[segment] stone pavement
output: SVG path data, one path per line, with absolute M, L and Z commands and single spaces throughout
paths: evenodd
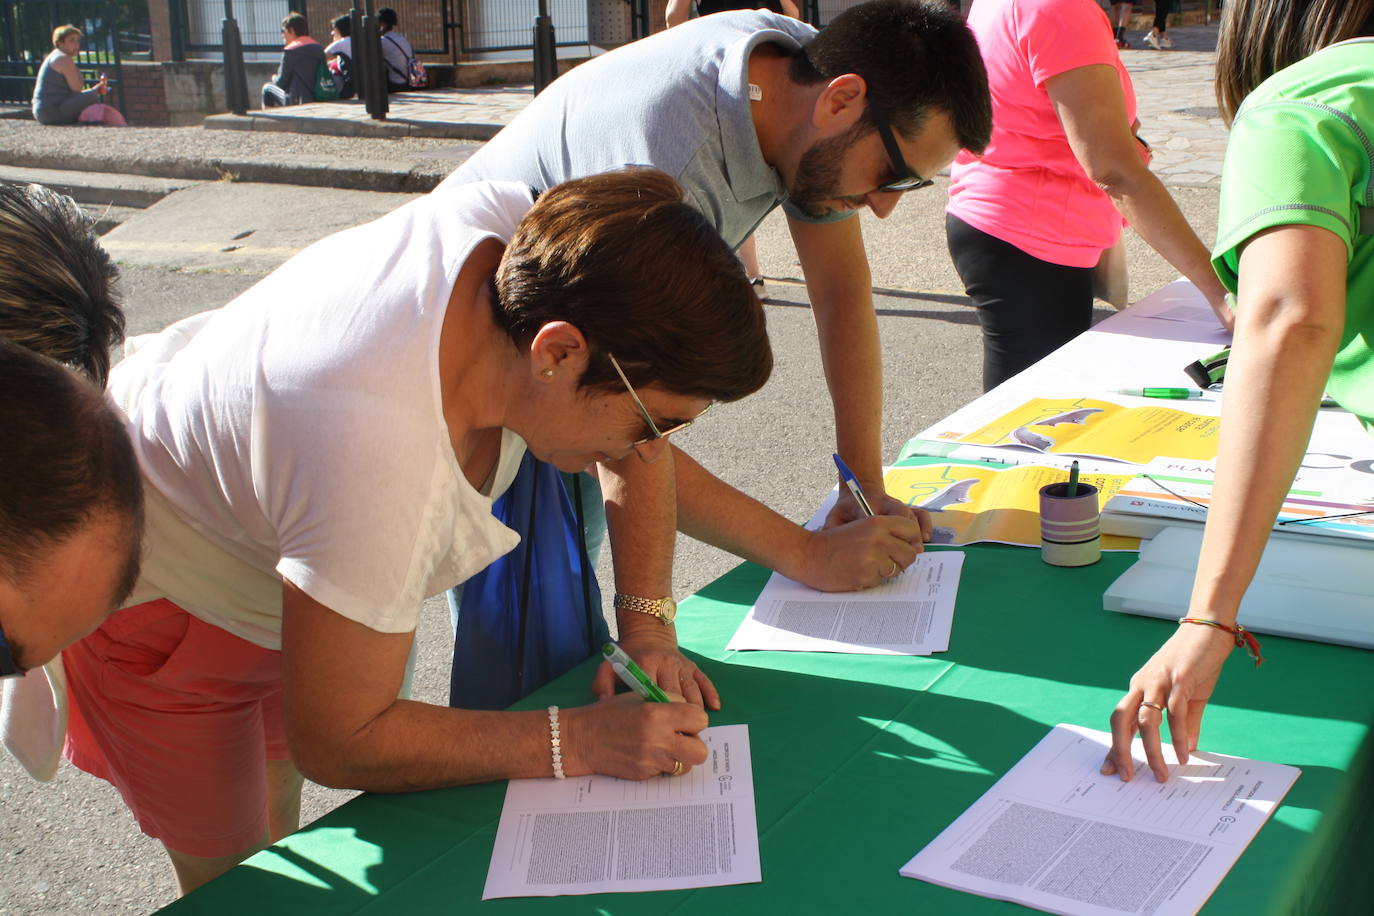
M 1174 50 L 1128 49 L 1121 54 L 1136 88 L 1141 136 L 1150 143 L 1154 152 L 1152 168 L 1166 185 L 1181 187 L 1218 187 L 1228 132 L 1219 115 L 1213 88 L 1217 26 L 1174 27 L 1167 31 L 1174 43 Z M 1139 35 L 1131 33 L 1132 44 L 1138 44 Z
M 533 97 L 532 86 L 504 86 L 500 87 L 416 91 L 389 95 L 386 120 L 372 120 L 360 100 L 311 103 L 306 105 L 255 110 L 242 115 L 223 114 L 207 117 L 203 126 L 209 129 L 275 131 L 353 136 L 390 137 L 406 136 L 479 140 L 488 140 L 520 112 Z

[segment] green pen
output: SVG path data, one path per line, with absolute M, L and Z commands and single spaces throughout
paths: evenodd
M 666 703 L 671 702 L 669 698 L 656 683 L 649 678 L 628 655 L 616 644 L 608 642 L 603 646 L 602 653 L 620 679 L 644 700 L 650 702 Z
M 1123 395 L 1163 399 L 1195 399 L 1203 397 L 1203 391 L 1195 389 L 1167 387 L 1147 387 L 1141 388 L 1116 389 L 1115 393 Z
M 1075 498 L 1078 494 L 1078 487 L 1080 471 L 1079 461 L 1074 460 L 1071 465 L 1066 496 L 1069 498 Z

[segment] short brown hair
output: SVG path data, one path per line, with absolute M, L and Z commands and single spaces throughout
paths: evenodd
M 0 182 L 0 336 L 86 373 L 98 385 L 104 387 L 110 366 L 110 351 L 124 339 L 125 317 L 119 302 L 118 269 L 96 237 L 91 219 L 68 197 L 41 186 Z
M 57 48 L 60 43 L 73 34 L 79 37 L 83 35 L 82 31 L 73 25 L 69 24 L 64 24 L 53 29 L 51 36 L 53 48 Z
M 297 37 L 309 36 L 309 29 L 307 20 L 305 16 L 298 12 L 292 11 L 282 20 L 281 25 L 282 29 L 288 29 L 294 33 Z
M 1355 37 L 1374 34 L 1374 0 L 1228 0 L 1224 7 L 1218 40 L 1216 90 L 1218 105 L 1224 119 L 1230 124 L 1246 96 L 1270 76 L 1329 45 Z
M 605 354 L 613 353 L 634 385 L 656 385 L 672 393 L 721 401 L 734 401 L 761 388 L 771 372 L 772 359 L 762 307 L 737 258 L 704 216 L 685 202 L 683 188 L 669 176 L 654 169 L 632 168 L 569 181 L 544 192 L 521 222 L 500 263 L 495 277 L 495 320 L 522 350 L 545 323 L 562 320 L 577 326 L 589 343 L 591 359 L 579 386 L 615 390 L 621 385 Z

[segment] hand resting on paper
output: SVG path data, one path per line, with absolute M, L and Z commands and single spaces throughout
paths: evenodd
M 897 516 L 879 516 L 864 518 L 813 532 L 808 531 L 804 554 L 797 566 L 779 565 L 778 571 L 797 582 L 822 591 L 852 591 L 875 586 L 913 563 L 923 550 L 923 542 L 930 538 L 929 515 L 923 512 L 924 522 Z
M 1166 708 L 1172 741 L 1179 763 L 1187 763 L 1190 754 L 1197 750 L 1202 715 L 1216 685 L 1223 663 L 1235 647 L 1230 635 L 1212 627 L 1181 624 L 1178 629 L 1130 680 L 1130 690 L 1117 705 L 1111 717 L 1113 744 L 1100 771 L 1105 775 L 1119 774 L 1123 781 L 1130 781 L 1135 773 L 1130 749 L 1135 735 L 1139 730 L 1149 767 L 1159 783 L 1168 779 L 1168 769 L 1161 752 L 1161 727 L 1165 714 L 1144 703 L 1148 701 Z
M 700 706 L 680 701 L 681 697 L 670 691 L 673 703 L 649 703 L 634 694 L 624 694 L 604 699 L 592 705 L 561 710 L 565 772 L 570 776 L 594 773 L 639 780 L 673 772 L 677 763 L 682 763 L 678 776 L 707 760 L 707 747 L 696 735 L 708 725 L 707 715 Z
M 720 710 L 720 696 L 712 682 L 692 661 L 682 654 L 677 645 L 675 629 L 647 615 L 636 615 L 634 624 L 623 618 L 620 624 L 619 644 L 644 672 L 669 694 L 682 697 L 687 703 L 715 710 Z M 608 662 L 604 662 L 598 667 L 592 683 L 592 694 L 600 699 L 611 697 L 621 683 Z

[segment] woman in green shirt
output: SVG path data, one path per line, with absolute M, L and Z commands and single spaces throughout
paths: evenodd
M 1374 176 L 1374 0 L 1229 0 L 1224 10 L 1218 48 L 1217 94 L 1232 131 L 1223 172 L 1218 237 L 1212 264 L 1237 301 L 1233 350 L 1228 364 L 1217 475 L 1187 617 L 1172 636 L 1131 679 L 1130 689 L 1112 714 L 1113 746 L 1101 771 L 1132 779 L 1131 741 L 1139 730 L 1149 766 L 1159 782 L 1167 780 L 1159 730 L 1167 711 L 1172 742 L 1181 763 L 1196 749 L 1201 717 L 1229 653 L 1244 641 L 1236 626 L 1237 608 L 1254 574 L 1279 509 L 1305 452 L 1324 389 L 1369 426 L 1374 420 Z

